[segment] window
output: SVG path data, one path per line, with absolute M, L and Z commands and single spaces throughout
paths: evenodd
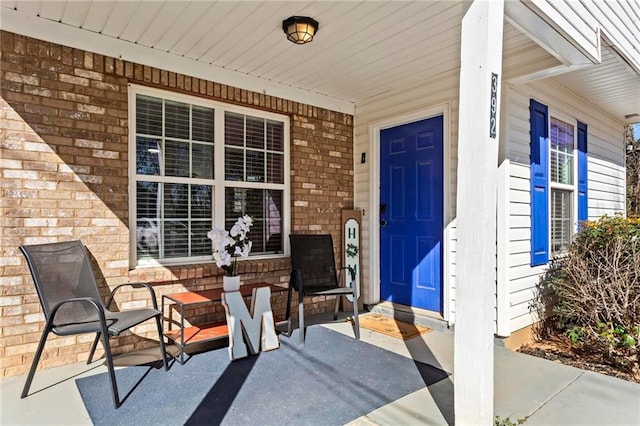
M 550 211 L 550 227 L 551 255 L 563 254 L 568 249 L 573 233 L 574 189 L 574 126 L 551 117 L 550 122 L 550 164 L 551 168 L 550 185 L 551 206 Z
M 555 117 L 550 117 L 547 106 L 531 99 L 530 103 L 531 145 L 531 260 L 531 266 L 547 264 L 550 255 L 555 256 L 566 252 L 576 230 L 580 228 L 580 222 L 588 219 L 587 176 L 587 125 L 578 121 L 562 120 Z
M 229 229 L 239 216 L 249 214 L 255 221 L 250 234 L 253 245 L 251 256 L 284 254 L 285 248 L 284 235 L 288 234 L 288 204 L 289 194 L 288 175 L 288 118 L 281 116 L 135 86 L 131 86 L 130 104 L 131 164 L 131 204 L 130 208 L 133 262 L 138 265 L 189 263 L 211 259 L 211 242 L 206 235 L 213 226 Z

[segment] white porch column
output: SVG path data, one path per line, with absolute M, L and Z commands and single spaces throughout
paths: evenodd
M 502 65 L 503 0 L 474 0 L 464 15 L 462 22 L 458 154 L 456 289 L 455 300 L 454 392 L 455 423 L 461 425 L 493 425 L 493 392 L 494 354 L 493 349 L 496 272 L 496 202 L 499 124 L 499 107 Z

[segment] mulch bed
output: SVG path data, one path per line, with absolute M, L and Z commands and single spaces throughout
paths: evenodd
M 640 367 L 637 359 L 631 360 L 632 368 L 624 368 L 608 364 L 603 361 L 602 353 L 590 353 L 587 351 L 575 349 L 567 337 L 563 335 L 553 335 L 541 341 L 532 342 L 521 347 L 518 351 L 519 352 L 546 359 L 566 365 L 607 375 L 633 382 L 640 383 Z

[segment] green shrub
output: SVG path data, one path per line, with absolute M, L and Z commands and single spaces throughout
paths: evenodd
M 518 419 L 514 422 L 509 418 L 500 418 L 499 416 L 495 416 L 494 421 L 494 426 L 516 426 L 521 425 L 525 423 L 527 419 L 525 418 Z
M 576 235 L 566 256 L 556 262 L 553 273 L 548 276 L 548 283 L 554 293 L 555 303 L 554 311 L 557 328 L 564 331 L 574 344 L 581 346 L 587 345 L 600 349 L 608 360 L 620 364 L 640 350 L 640 219 L 626 219 L 620 216 L 609 217 L 605 216 L 596 221 L 584 223 L 581 232 Z

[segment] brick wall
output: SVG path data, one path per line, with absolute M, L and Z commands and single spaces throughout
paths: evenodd
M 128 196 L 128 124 L 127 83 L 132 82 L 288 115 L 291 119 L 292 199 L 292 228 L 294 232 L 332 233 L 338 254 L 341 240 L 340 210 L 353 207 L 353 121 L 352 116 L 270 96 L 8 33 L 1 31 L 0 177 L 0 377 L 27 372 L 44 325 L 39 302 L 18 245 L 81 239 L 93 257 L 95 274 L 104 295 L 118 284 L 140 281 L 151 282 L 158 296 L 173 292 L 221 287 L 221 271 L 212 264 L 129 270 Z M 86 360 L 93 335 L 60 338 L 52 336 L 48 342 L 40 366 L 47 367 Z M 244 282 L 263 281 L 286 285 L 290 268 L 289 258 L 242 262 L 241 271 Z M 113 341 L 114 352 L 121 352 L 153 345 L 154 325 L 150 322 Z M 117 301 L 121 309 L 147 304 L 145 291 L 129 290 L 121 293 Z M 313 299 L 307 307 L 309 313 L 327 310 L 334 304 L 331 300 Z M 209 312 L 194 312 L 195 318 L 224 315 L 219 308 Z M 279 300 L 275 308 L 284 310 L 285 301 Z

